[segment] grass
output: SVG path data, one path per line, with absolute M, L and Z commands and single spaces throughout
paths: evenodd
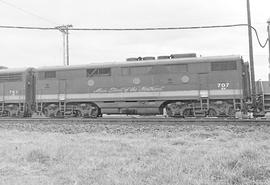
M 270 185 L 270 127 L 249 127 L 241 126 L 237 127 L 205 126 L 180 126 L 179 128 L 165 127 L 158 129 L 143 129 L 130 130 L 124 133 L 120 131 L 112 132 L 112 130 L 89 133 L 68 134 L 44 132 L 31 132 L 0 129 L 0 184 L 21 185 L 53 184 L 58 185 L 85 185 L 92 184 L 109 185 L 113 184 L 122 185 L 166 185 L 171 184 L 176 185 Z

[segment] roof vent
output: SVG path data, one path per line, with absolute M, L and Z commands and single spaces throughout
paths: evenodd
M 152 57 L 139 57 L 135 58 L 133 57 L 131 58 L 127 58 L 126 61 L 136 61 L 147 60 L 153 60 L 156 58 Z M 152 59 L 150 59 L 150 58 L 151 58 Z
M 137 58 L 127 58 L 126 61 L 137 61 L 139 59 Z
M 149 56 L 147 57 L 143 57 L 143 60 L 155 60 L 155 57 Z
M 192 58 L 196 57 L 196 53 L 186 53 L 182 54 L 173 54 L 170 56 L 172 59 L 181 58 Z
M 170 59 L 170 56 L 158 56 L 157 58 L 158 60 L 165 59 Z
M 137 60 L 140 61 L 144 59 L 142 57 L 138 57 Z

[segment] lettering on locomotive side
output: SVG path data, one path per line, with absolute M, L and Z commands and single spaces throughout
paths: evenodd
M 230 83 L 228 82 L 221 82 L 217 84 L 217 87 L 222 90 L 225 90 L 229 87 Z
M 140 87 L 132 87 L 118 88 L 114 87 L 110 88 L 99 88 L 93 91 L 95 93 L 110 93 L 127 92 L 153 92 L 165 90 L 163 89 L 166 87 L 162 86 L 154 86 L 146 87 L 148 86 L 144 86 Z

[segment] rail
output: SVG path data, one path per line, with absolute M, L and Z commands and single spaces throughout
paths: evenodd
M 259 124 L 264 125 L 270 125 L 270 119 L 237 119 L 223 118 L 225 119 L 219 118 L 200 118 L 202 119 L 194 118 L 183 119 L 171 118 L 139 118 L 135 117 L 121 118 L 107 117 L 109 118 L 80 118 L 82 119 L 76 118 L 20 118 L 0 118 L 0 124 L 10 123 L 14 122 L 15 123 L 20 123 L 43 124 L 150 124 L 173 125 L 213 125 L 211 124 L 218 125 L 255 125 Z

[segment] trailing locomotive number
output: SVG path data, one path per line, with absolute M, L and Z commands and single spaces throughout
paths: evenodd
M 228 82 L 224 82 L 226 83 L 218 83 L 218 88 L 222 90 L 225 90 L 229 87 L 230 83 Z
M 9 94 L 12 96 L 14 96 L 18 94 L 18 90 L 9 90 Z

